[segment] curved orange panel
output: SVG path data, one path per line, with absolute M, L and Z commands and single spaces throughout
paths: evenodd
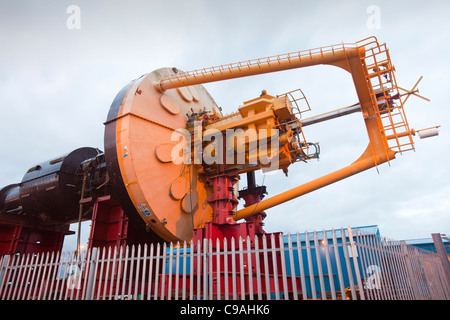
M 177 241 L 190 240 L 193 235 L 193 229 L 200 227 L 212 219 L 212 210 L 207 201 L 209 189 L 198 175 L 196 167 L 183 164 L 174 164 L 170 159 L 171 146 L 177 145 L 178 141 L 171 141 L 173 130 L 186 128 L 186 114 L 205 108 L 217 114 L 221 114 L 212 98 L 203 86 L 197 85 L 191 88 L 187 87 L 182 90 L 173 89 L 160 93 L 153 86 L 162 76 L 174 73 L 171 68 L 163 68 L 152 72 L 133 82 L 125 92 L 121 101 L 116 101 L 115 112 L 113 103 L 106 125 L 110 134 L 105 134 L 105 145 L 108 161 L 116 165 L 116 172 L 110 172 L 110 175 L 120 175 L 122 182 L 118 197 L 129 216 L 141 222 L 141 226 L 164 241 Z M 107 148 L 106 144 L 114 144 L 115 148 Z

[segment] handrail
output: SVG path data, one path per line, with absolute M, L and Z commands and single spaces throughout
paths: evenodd
M 316 65 L 318 61 L 323 60 L 322 64 L 332 64 L 332 62 L 342 59 L 345 54 L 351 54 L 357 52 L 358 46 L 355 44 L 345 44 L 341 44 L 283 54 L 254 59 L 222 65 L 188 71 L 179 71 L 171 75 L 163 76 L 159 82 L 154 85 L 158 90 L 163 91 L 174 88 L 223 80 L 254 75 L 302 67 L 310 65 Z

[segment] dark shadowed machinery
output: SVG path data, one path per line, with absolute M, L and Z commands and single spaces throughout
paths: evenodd
M 175 68 L 162 68 L 142 76 L 126 85 L 116 96 L 111 106 L 105 123 L 104 152 L 94 148 L 80 148 L 60 157 L 35 165 L 26 172 L 21 182 L 4 187 L 0 192 L 0 255 L 61 250 L 65 235 L 73 233 L 68 228 L 69 224 L 92 220 L 88 247 L 118 247 L 133 243 L 177 242 L 207 239 L 229 239 L 241 237 L 257 238 L 264 234 L 265 210 L 394 159 L 396 154 L 414 149 L 413 137 L 417 132 L 422 137 L 437 135 L 437 127 L 417 131 L 410 128 L 402 105 L 411 94 L 420 97 L 416 88 L 405 90 L 397 85 L 388 49 L 372 37 L 355 43 L 335 45 L 185 72 Z M 327 65 L 340 68 L 351 75 L 359 101 L 353 105 L 308 118 L 302 115 L 311 108 L 301 89 L 277 95 L 263 91 L 253 99 L 244 102 L 232 114 L 224 115 L 202 84 L 212 82 L 317 65 Z M 346 167 L 264 200 L 268 188 L 255 185 L 255 171 L 283 170 L 287 174 L 289 166 L 297 162 L 306 162 L 319 156 L 319 145 L 306 139 L 307 126 L 358 112 L 367 129 L 368 145 L 360 157 Z M 239 179 L 245 173 L 248 187 L 239 191 Z M 238 198 L 245 200 L 244 208 L 237 210 Z

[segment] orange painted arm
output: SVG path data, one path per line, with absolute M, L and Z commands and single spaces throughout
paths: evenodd
M 325 64 L 334 65 L 346 68 L 346 59 L 355 57 L 359 57 L 359 50 L 365 51 L 363 48 L 353 47 L 348 48 L 343 45 L 338 45 L 318 49 L 314 49 L 287 54 L 235 63 L 185 72 L 179 71 L 175 74 L 163 78 L 155 86 L 161 91 L 181 87 L 194 85 L 237 78 L 292 69 L 316 65 Z
M 319 189 L 323 187 L 344 179 L 374 167 L 379 164 L 389 161 L 395 158 L 395 152 L 389 152 L 387 158 L 384 153 L 377 155 L 373 157 L 370 150 L 370 146 L 369 145 L 361 157 L 350 165 L 341 169 L 304 184 L 282 193 L 240 210 L 236 212 L 234 219 L 238 220 L 246 218 L 251 215 L 257 213 L 306 194 Z

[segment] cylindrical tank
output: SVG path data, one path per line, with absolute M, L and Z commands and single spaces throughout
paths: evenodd
M 0 191 L 0 211 L 17 214 L 23 214 L 35 218 L 39 223 L 51 225 L 62 224 L 68 223 L 77 219 L 80 196 L 82 171 L 80 173 L 80 164 L 86 160 L 95 157 L 99 153 L 98 149 L 87 147 L 83 147 L 55 159 L 43 162 L 29 169 L 24 176 L 21 183 L 7 186 Z
M 162 77 L 172 75 L 181 71 L 174 68 L 161 68 L 142 76 L 125 86 L 116 96 L 111 106 L 105 126 L 104 144 L 106 165 L 113 196 L 120 204 L 127 216 L 131 225 L 146 232 L 146 237 L 152 241 L 190 241 L 193 236 L 193 230 L 212 220 L 212 208 L 207 201 L 211 194 L 211 189 L 200 175 L 196 166 L 187 166 L 172 161 L 172 150 L 180 141 L 174 139 L 174 131 L 186 128 L 188 118 L 206 111 L 213 115 L 221 115 L 220 110 L 206 89 L 200 85 L 185 87 L 161 92 L 156 89 L 154 84 L 159 82 Z
M 19 191 L 20 187 L 19 184 L 12 184 L 5 187 L 1 190 L 0 191 L 0 212 L 19 213 L 22 211 L 22 207 L 20 201 Z

